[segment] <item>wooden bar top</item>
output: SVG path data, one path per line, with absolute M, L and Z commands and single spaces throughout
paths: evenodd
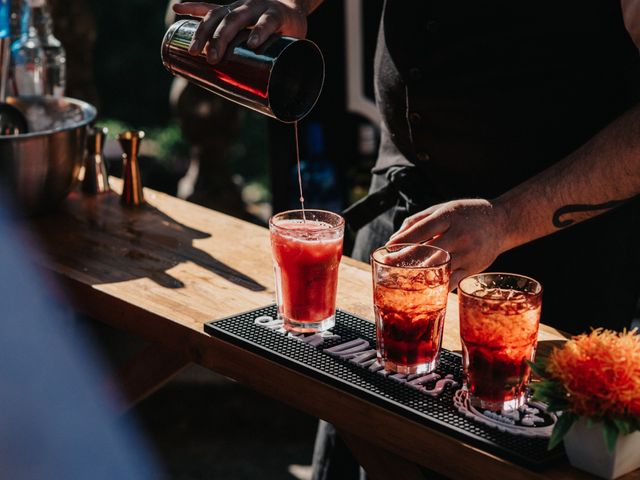
M 116 194 L 88 197 L 75 193 L 70 196 L 60 212 L 38 219 L 34 224 L 42 241 L 41 264 L 66 278 L 88 286 L 100 293 L 112 296 L 201 333 L 205 322 L 267 305 L 275 301 L 274 278 L 269 237 L 266 229 L 167 195 L 146 189 L 145 193 L 148 204 L 138 209 L 122 208 Z M 344 257 L 340 268 L 337 307 L 373 321 L 371 270 L 369 265 Z M 451 293 L 447 310 L 443 346 L 451 350 L 460 350 L 457 297 Z M 562 335 L 555 329 L 541 325 L 540 341 L 562 340 Z M 120 182 L 111 181 L 117 190 Z
M 25 223 L 39 242 L 36 262 L 55 275 L 65 293 L 77 309 L 100 321 L 187 356 L 191 360 L 311 414 L 333 422 L 345 433 L 359 436 L 408 460 L 422 464 L 452 478 L 498 478 L 519 479 L 560 478 L 592 478 L 563 464 L 543 472 L 530 471 L 398 416 L 379 407 L 209 336 L 203 330 L 203 323 L 274 303 L 275 296 L 268 230 L 263 228 L 145 188 L 146 205 L 138 210 L 121 207 L 116 193 L 87 197 L 74 192 L 57 212 Z M 368 265 L 344 257 L 339 276 L 338 307 L 369 319 L 373 319 L 371 273 Z M 460 349 L 456 297 L 451 295 L 445 324 L 444 347 L 453 350 Z M 563 339 L 562 334 L 543 325 L 540 331 L 541 348 Z M 121 182 L 112 179 L 113 189 L 118 190 Z M 640 478 L 640 473 L 636 472 L 627 478 Z

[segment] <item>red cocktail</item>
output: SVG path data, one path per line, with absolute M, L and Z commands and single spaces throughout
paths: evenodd
M 378 349 L 378 360 L 386 369 L 407 374 L 429 372 L 437 368 L 447 302 L 450 270 L 450 257 L 448 253 L 438 248 L 425 245 L 393 245 L 376 250 L 372 256 L 374 295 L 374 303 Z
M 344 230 L 344 220 L 338 214 L 317 210 L 304 210 L 296 210 L 275 215 L 270 221 L 271 240 L 276 282 L 277 301 L 279 313 L 287 329 L 300 332 L 311 332 L 322 331 L 332 327 L 335 323 L 336 293 Z
M 542 288 L 540 283 L 530 278 L 512 274 L 488 273 L 464 278 L 459 285 L 460 329 L 463 348 L 463 359 L 465 375 L 465 386 L 469 392 L 472 403 L 477 407 L 495 411 L 518 409 L 525 401 L 526 386 L 530 376 L 530 369 L 526 360 L 533 361 L 535 353 L 541 308 L 541 298 Z

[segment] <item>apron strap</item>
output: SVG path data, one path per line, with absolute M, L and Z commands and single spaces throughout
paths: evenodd
M 393 167 L 386 172 L 387 184 L 381 188 L 369 194 L 343 211 L 342 214 L 346 222 L 354 232 L 358 230 L 391 208 L 397 205 L 399 201 L 405 201 L 416 198 L 420 194 L 416 191 L 416 179 L 422 176 L 418 171 L 416 167 L 409 166 Z

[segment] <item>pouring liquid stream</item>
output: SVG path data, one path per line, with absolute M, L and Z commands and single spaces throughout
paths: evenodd
M 299 200 L 300 200 L 303 218 L 303 223 L 306 223 L 306 217 L 305 212 L 303 191 L 302 184 L 301 172 L 300 157 L 299 142 L 298 125 L 298 121 L 294 121 L 294 129 L 296 150 L 297 166 L 298 179 L 300 196 Z

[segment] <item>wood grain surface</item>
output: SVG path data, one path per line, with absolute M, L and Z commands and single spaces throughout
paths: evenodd
M 145 188 L 148 205 L 138 209 L 123 209 L 115 193 L 91 197 L 73 193 L 58 212 L 24 223 L 37 240 L 36 262 L 55 276 L 65 294 L 77 309 L 96 319 L 158 345 L 164 350 L 176 352 L 175 362 L 163 355 L 164 367 L 157 369 L 172 371 L 187 359 L 230 377 L 308 413 L 335 423 L 358 451 L 357 438 L 366 439 L 366 444 L 389 455 L 421 464 L 450 478 L 562 479 L 591 477 L 563 464 L 544 472 L 532 472 L 405 419 L 374 405 L 205 334 L 203 328 L 205 322 L 274 303 L 275 294 L 268 230 Z M 372 320 L 371 272 L 368 265 L 345 258 L 340 267 L 338 307 Z M 454 351 L 460 348 L 456 296 L 450 295 L 443 346 Z M 542 351 L 564 338 L 557 330 L 542 326 L 540 332 L 540 347 Z M 118 192 L 121 182 L 112 179 L 112 187 Z M 640 471 L 626 477 L 640 480 Z M 377 464 L 394 464 L 379 457 Z
M 74 192 L 59 212 L 39 219 L 33 224 L 41 242 L 40 263 L 56 273 L 154 313 L 183 326 L 201 332 L 205 322 L 263 306 L 275 301 L 274 279 L 268 230 L 164 194 L 146 189 L 144 194 L 149 204 L 139 209 L 122 208 L 116 194 L 86 197 Z M 337 306 L 368 319 L 373 320 L 371 271 L 368 265 L 344 257 L 340 268 Z M 453 350 L 460 350 L 457 297 L 452 294 L 448 305 L 443 347 Z M 563 338 L 555 329 L 541 325 L 540 341 L 551 341 Z M 117 190 L 121 183 L 112 179 L 112 187 Z

